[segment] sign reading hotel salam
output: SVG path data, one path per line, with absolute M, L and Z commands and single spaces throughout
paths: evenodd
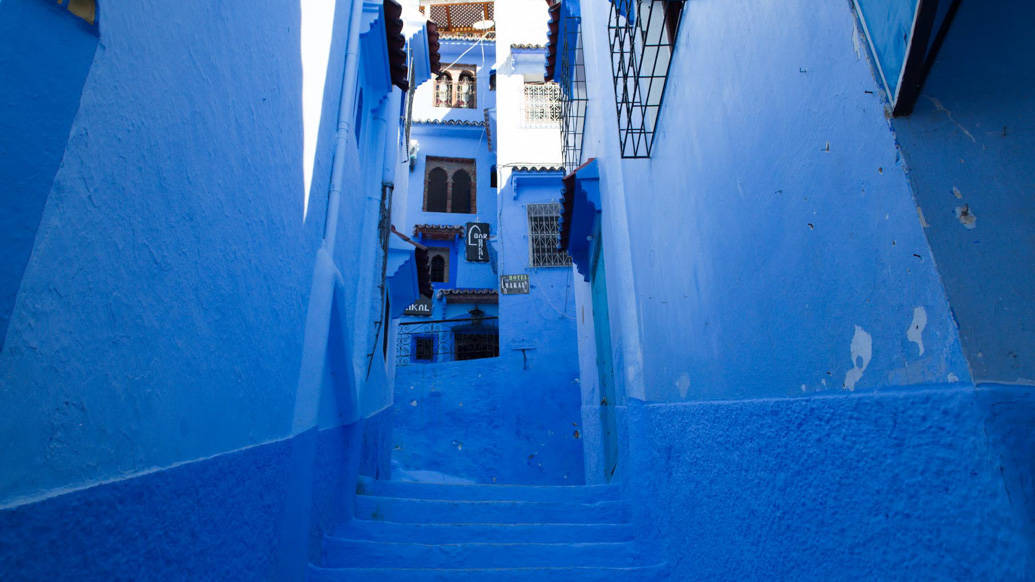
M 516 274 L 514 275 L 503 275 L 501 279 L 501 291 L 503 295 L 512 294 L 529 294 L 530 290 L 529 274 Z
M 489 223 L 484 223 L 468 222 L 466 225 L 466 257 L 467 261 L 476 262 L 489 262 L 489 256 L 487 247 L 489 235 Z

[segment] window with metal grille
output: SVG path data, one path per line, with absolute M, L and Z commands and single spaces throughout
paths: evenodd
M 565 169 L 569 172 L 574 171 L 582 162 L 582 153 L 588 97 L 581 31 L 581 20 L 580 16 L 561 13 L 563 34 L 558 52 L 558 73 L 555 78 L 560 86 L 562 150 Z
M 466 360 L 484 358 L 499 357 L 499 340 L 498 329 L 481 331 L 454 331 L 453 337 L 454 345 L 454 360 Z
M 433 335 L 423 335 L 414 337 L 414 360 L 421 361 L 434 361 L 435 357 L 435 339 Z
M 649 158 L 656 132 L 666 84 L 684 0 L 612 0 L 608 28 L 621 153 L 624 158 Z
M 560 249 L 560 241 L 559 220 L 562 206 L 558 203 L 546 203 L 544 204 L 529 204 L 527 208 L 529 231 L 529 261 L 531 267 L 562 267 L 571 265 L 571 259 L 566 250 Z
M 523 127 L 556 127 L 560 120 L 561 108 L 559 86 L 555 83 L 548 83 L 526 82 L 524 86 L 524 108 Z

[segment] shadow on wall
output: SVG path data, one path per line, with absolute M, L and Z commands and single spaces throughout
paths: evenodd
M 979 3 L 962 3 L 912 114 L 893 121 L 897 136 L 910 170 L 910 178 L 923 218 L 924 229 L 960 329 L 961 342 L 976 383 L 1035 384 L 1035 302 L 1031 302 L 1035 255 L 1035 173 L 1035 105 L 1035 69 L 1030 65 L 1035 43 L 1028 26 L 1035 16 L 1035 5 L 1015 0 L 995 10 L 985 10 Z
M 92 2 L 75 2 L 68 10 L 56 3 L 33 0 L 4 0 L 0 6 L 0 76 L 3 80 L 0 95 L 0 179 L 4 192 L 0 200 L 0 248 L 5 249 L 0 259 L 0 349 L 2 349 L 8 325 L 23 274 L 34 245 L 36 234 L 53 180 L 62 160 L 71 127 L 79 107 L 82 90 L 93 60 L 98 41 L 97 27 L 68 11 L 73 9 L 87 17 L 94 13 L 78 9 L 92 6 Z

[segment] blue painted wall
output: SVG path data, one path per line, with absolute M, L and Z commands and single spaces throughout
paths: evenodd
M 0 184 L 4 185 L 0 203 L 0 246 L 4 251 L 0 264 L 0 350 L 3 346 L 9 320 L 51 186 L 63 156 L 71 125 L 79 106 L 83 86 L 93 60 L 98 38 L 97 29 L 56 4 L 29 0 L 13 0 L 0 5 L 0 38 L 6 39 L 0 47 L 0 78 L 4 79 L 0 92 L 0 135 L 19 137 L 0 141 Z
M 962 343 L 975 380 L 1035 385 L 1035 303 L 1031 302 L 1035 253 L 1035 164 L 1030 153 L 1035 149 L 1035 72 L 1029 64 L 1035 43 L 1023 29 L 1035 12 L 1028 3 L 1012 2 L 1001 10 L 990 11 L 962 5 L 912 115 L 893 120 L 917 200 L 928 226 L 924 229 L 959 326 Z
M 601 159 L 602 238 L 607 264 L 609 314 L 617 387 L 629 400 L 619 411 L 619 476 L 642 527 L 666 548 L 674 579 L 784 577 L 909 579 L 919 577 L 1024 579 L 1031 572 L 1030 496 L 1015 494 L 1030 483 L 1029 440 L 1023 436 L 1030 409 L 1023 390 L 975 389 L 946 290 L 939 247 L 924 229 L 914 200 L 917 166 L 903 161 L 850 5 L 804 0 L 771 5 L 748 1 L 686 4 L 651 160 L 619 160 L 604 10 L 583 10 L 590 103 L 585 156 Z M 577 281 L 581 374 L 595 374 L 590 284 Z M 987 156 L 987 167 L 1021 153 Z M 600 426 L 586 440 L 601 446 Z M 943 175 L 944 161 L 923 171 Z M 1010 254 L 1024 245 L 1015 238 Z
M 32 160 L 51 169 L 52 185 L 42 172 L 39 224 L 0 357 L 0 436 L 7 445 L 0 453 L 0 578 L 7 579 L 110 579 L 114 577 L 299 579 L 323 532 L 351 515 L 351 494 L 358 470 L 384 475 L 390 431 L 381 410 L 391 397 L 383 356 L 359 386 L 352 370 L 368 358 L 354 337 L 377 334 L 372 322 L 310 304 L 315 259 L 323 237 L 352 1 L 336 2 L 318 144 L 309 213 L 304 213 L 300 7 L 272 1 L 238 7 L 192 2 L 174 4 L 104 2 L 96 55 L 88 72 L 74 67 L 80 29 L 60 21 L 14 10 L 32 4 L 8 0 L 0 7 L 0 28 L 31 31 L 58 50 L 69 49 L 68 62 L 52 68 L 71 83 L 52 96 L 70 98 L 77 70 L 82 88 L 73 105 L 40 97 L 27 118 L 52 116 L 65 133 L 47 126 L 45 151 Z M 367 131 L 345 145 L 345 169 L 377 168 L 371 195 L 345 196 L 340 213 L 360 217 L 378 203 L 387 142 L 397 141 L 398 117 L 382 115 L 390 87 L 368 82 L 386 61 L 382 35 L 364 44 L 366 104 L 357 115 Z M 379 273 L 379 254 L 339 253 L 337 296 L 374 295 L 378 283 L 356 273 Z M 24 109 L 50 80 L 51 70 L 26 60 L 2 62 L 4 67 L 18 65 L 27 82 L 2 88 L 10 102 Z M 300 392 L 299 371 L 305 349 L 313 349 L 323 372 L 316 391 Z M 303 347 L 308 320 L 336 317 L 327 345 Z M 337 241 L 354 249 L 364 237 L 362 220 L 340 221 Z M 13 130 L 0 136 L 3 152 L 12 151 L 35 136 Z M 27 56 L 14 34 L 0 41 L 3 56 Z M 380 3 L 368 5 L 367 23 L 376 34 Z

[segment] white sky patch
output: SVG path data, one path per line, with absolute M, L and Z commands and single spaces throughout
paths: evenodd
M 915 343 L 918 347 L 919 351 L 919 356 L 923 356 L 925 350 L 922 335 L 927 323 L 927 316 L 924 306 L 916 306 L 913 312 L 913 319 L 906 333 L 908 341 Z
M 300 0 L 301 22 L 301 50 L 303 81 L 302 91 L 303 123 L 303 136 L 304 207 L 303 220 L 307 217 L 315 160 L 317 141 L 322 114 L 324 90 L 334 23 L 335 0 Z
M 849 390 L 854 390 L 856 384 L 860 380 L 872 357 L 872 336 L 856 324 L 854 334 L 850 346 L 851 355 L 853 366 L 846 374 L 843 387 Z

